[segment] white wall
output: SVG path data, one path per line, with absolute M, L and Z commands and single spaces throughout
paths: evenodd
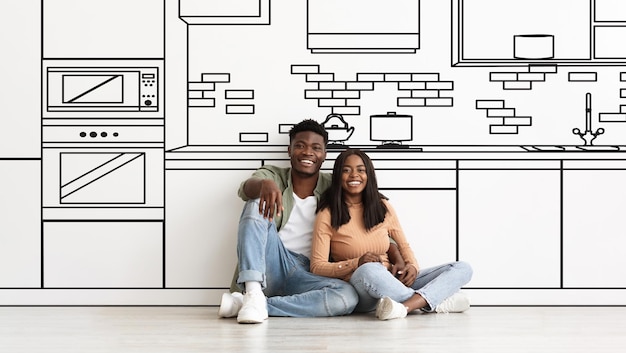
M 581 145 L 584 141 L 571 130 L 586 127 L 585 93 L 592 93 L 591 130 L 606 129 L 593 143 L 604 146 L 626 146 L 626 50 L 625 44 L 626 7 L 610 0 L 523 1 L 464 0 L 462 43 L 458 39 L 457 1 L 402 0 L 394 1 L 279 0 L 210 2 L 165 0 L 163 21 L 155 2 L 92 1 L 93 7 L 106 3 L 109 16 L 144 10 L 145 16 L 131 16 L 132 25 L 119 26 L 103 18 L 71 20 L 77 11 L 54 11 L 55 5 L 73 3 L 65 0 L 46 0 L 46 10 L 59 24 L 67 14 L 67 27 L 50 28 L 47 37 L 90 42 L 81 52 L 80 46 L 66 51 L 67 41 L 41 43 L 41 3 L 37 1 L 4 2 L 1 6 L 2 37 L 0 127 L 0 211 L 0 252 L 4 253 L 0 275 L 0 305 L 61 304 L 216 304 L 220 293 L 227 289 L 234 259 L 234 235 L 240 202 L 234 195 L 240 180 L 257 167 L 256 159 L 282 159 L 288 127 L 307 117 L 323 122 L 330 113 L 340 114 L 354 132 L 346 144 L 371 149 L 380 142 L 370 140 L 370 116 L 392 112 L 413 117 L 411 146 L 445 146 L 451 151 L 463 151 L 459 146 Z M 157 207 L 164 216 L 139 218 L 99 225 L 71 215 L 68 228 L 56 221 L 47 223 L 39 197 L 47 175 L 56 173 L 42 155 L 42 71 L 41 60 L 69 55 L 90 59 L 103 53 L 91 33 L 120 42 L 133 38 L 128 56 L 164 60 L 163 90 L 164 108 L 150 123 L 164 129 L 164 137 L 155 145 L 164 155 L 165 176 L 155 173 L 150 177 L 165 181 Z M 516 291 L 512 281 L 496 290 L 477 288 L 475 294 L 481 304 L 555 304 L 565 294 L 571 304 L 582 305 L 589 301 L 580 293 L 593 293 L 594 304 L 622 304 L 623 283 L 610 284 L 601 279 L 593 282 L 592 290 L 575 291 L 529 287 Z M 599 249 L 624 247 L 626 241 L 620 235 L 621 222 L 602 218 L 612 229 L 603 233 L 612 246 L 598 247 L 584 258 L 592 266 L 623 265 L 622 260 L 607 260 Z M 550 53 L 551 58 L 514 59 L 514 35 L 548 34 L 542 37 L 530 37 L 529 55 Z M 432 218 L 458 219 L 450 213 L 468 202 L 449 196 L 459 184 L 457 179 Z M 600 208 L 620 208 L 622 187 L 610 177 L 615 195 L 588 197 Z M 553 155 L 553 159 L 620 160 L 624 155 L 618 154 Z M 552 218 L 527 229 L 560 228 L 560 206 L 555 201 Z M 552 185 L 544 194 L 561 195 L 558 167 Z M 401 170 L 408 162 L 401 159 L 385 163 L 393 170 Z M 593 177 L 579 184 L 563 184 L 570 196 Z M 401 190 L 392 192 L 403 206 L 412 206 Z M 422 255 L 427 259 L 447 258 L 451 253 L 444 252 Z M 479 182 L 490 178 L 472 180 L 472 192 L 483 190 Z M 474 245 L 468 253 L 479 260 L 481 246 Z M 558 267 L 560 253 L 544 261 Z M 233 157 L 249 150 L 252 161 Z M 549 246 L 558 250 L 563 245 L 552 237 Z M 549 279 L 558 281 L 559 271 L 551 269 Z M 553 47 L 546 48 L 544 40 L 554 35 Z M 106 238 L 106 229 L 115 229 L 116 237 Z M 451 153 L 444 156 L 452 161 L 464 155 Z M 191 167 L 175 160 L 191 157 Z M 539 155 L 514 155 L 514 159 L 535 158 Z M 87 246 L 81 233 L 95 237 Z M 342 36 L 341 31 L 371 34 Z M 566 196 L 571 211 L 576 197 Z M 492 155 L 477 155 L 472 158 L 498 159 Z M 522 264 L 517 262 L 513 270 L 524 273 Z M 579 254 L 581 238 L 577 236 L 575 254 Z M 26 188 L 29 193 L 15 193 L 16 188 Z M 449 231 L 463 235 L 454 224 Z M 503 210 L 489 203 L 485 209 Z M 71 29 L 77 22 L 85 31 Z M 477 267 L 492 265 L 486 260 Z M 491 279 L 478 276 L 484 284 Z M 485 259 L 502 259 L 492 254 Z M 588 167 L 597 172 L 602 166 Z M 369 46 L 367 51 L 353 49 Z

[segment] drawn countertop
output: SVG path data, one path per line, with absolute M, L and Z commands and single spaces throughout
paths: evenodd
M 550 160 L 554 161 L 567 160 L 615 160 L 626 159 L 626 146 L 591 146 L 587 148 L 578 146 L 536 145 L 459 145 L 455 146 L 445 145 L 422 145 L 399 148 L 378 148 L 374 146 L 351 146 L 365 151 L 374 160 L 396 161 L 401 164 L 405 161 L 436 160 L 452 162 L 466 160 Z M 205 145 L 203 146 L 186 146 L 166 151 L 166 170 L 177 169 L 255 169 L 264 164 L 288 164 L 287 145 Z M 323 168 L 332 168 L 332 161 L 344 148 L 329 148 L 327 160 Z

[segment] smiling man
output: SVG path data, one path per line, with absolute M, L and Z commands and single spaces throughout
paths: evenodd
M 341 280 L 315 275 L 310 272 L 311 241 L 316 209 L 319 197 L 331 184 L 331 174 L 319 172 L 326 157 L 327 133 L 323 126 L 314 120 L 307 119 L 293 126 L 289 133 L 290 142 L 287 151 L 290 158 L 291 167 L 285 168 L 270 165 L 266 165 L 255 171 L 250 178 L 241 183 L 238 194 L 246 203 L 239 222 L 237 250 L 238 258 L 238 269 L 233 293 L 223 294 L 218 316 L 223 317 L 237 317 L 238 323 L 261 323 L 270 316 L 312 317 L 319 316 L 333 316 L 351 314 L 358 301 L 358 295 L 350 284 Z M 243 295 L 236 290 L 243 290 Z

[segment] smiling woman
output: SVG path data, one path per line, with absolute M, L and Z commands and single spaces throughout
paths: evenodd
M 396 213 L 386 197 L 380 193 L 372 161 L 366 153 L 356 149 L 348 149 L 339 154 L 333 168 L 333 181 L 330 188 L 324 193 L 319 205 L 313 235 L 311 262 L 311 271 L 320 275 L 342 279 L 352 283 L 360 297 L 355 312 L 368 312 L 376 310 L 376 317 L 381 320 L 403 318 L 411 311 L 420 309 L 425 312 L 461 312 L 469 309 L 469 300 L 458 290 L 469 281 L 472 275 L 472 270 L 469 264 L 459 261 L 429 268 L 420 268 L 400 224 Z

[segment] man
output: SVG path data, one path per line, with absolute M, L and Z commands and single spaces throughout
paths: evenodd
M 352 312 L 358 301 L 358 295 L 352 286 L 344 281 L 312 274 L 309 270 L 310 247 L 316 207 L 320 196 L 331 184 L 331 174 L 319 172 L 326 157 L 327 133 L 322 125 L 313 120 L 307 119 L 295 125 L 289 132 L 289 145 L 287 151 L 292 167 L 284 168 L 268 165 L 262 167 L 240 185 L 238 194 L 246 203 L 239 222 L 237 251 L 238 255 L 238 270 L 236 284 L 245 294 L 236 292 L 223 294 L 218 316 L 223 317 L 237 317 L 238 323 L 261 323 L 270 316 L 308 317 L 346 315 Z

